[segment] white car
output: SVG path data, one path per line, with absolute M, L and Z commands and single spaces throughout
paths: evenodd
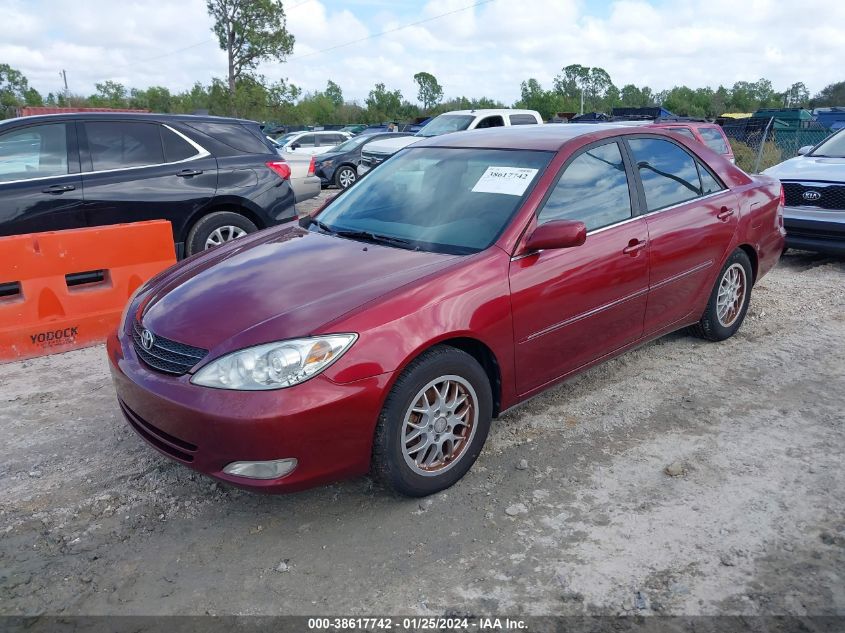
M 762 173 L 778 178 L 783 185 L 785 201 L 784 220 L 787 247 L 837 255 L 845 255 L 845 128 L 813 147 L 807 146 L 798 149 L 799 156 L 785 161 L 766 170 Z
M 284 158 L 291 168 L 290 185 L 297 203 L 318 196 L 321 190 L 321 180 L 315 173 L 315 164 L 313 156 L 294 153 L 290 152 L 286 154 L 279 142 L 271 137 L 267 136 L 268 141 L 273 145 L 277 153 Z
M 362 176 L 398 151 L 426 137 L 430 137 L 459 131 L 506 126 L 544 124 L 540 114 L 534 110 L 511 109 L 479 109 L 453 111 L 438 115 L 413 136 L 405 136 L 383 140 L 371 143 L 362 150 L 361 161 L 357 167 L 358 175 Z
M 282 147 L 283 154 L 294 153 L 313 155 L 318 155 L 326 152 L 352 137 L 349 133 L 337 131 L 303 131 L 286 134 L 274 140 Z

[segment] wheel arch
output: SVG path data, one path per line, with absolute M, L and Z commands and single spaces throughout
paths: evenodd
M 749 244 L 741 244 L 737 247 L 744 252 L 748 257 L 750 261 L 752 269 L 752 287 L 756 282 L 758 275 L 759 259 L 758 254 L 755 248 Z
M 180 239 L 181 242 L 186 242 L 189 234 L 195 225 L 205 217 L 218 212 L 232 212 L 242 215 L 253 223 L 259 230 L 267 228 L 267 224 L 261 216 L 247 206 L 236 201 L 229 202 L 218 202 L 206 207 L 195 213 L 185 222 Z
M 406 369 L 409 364 L 432 348 L 439 346 L 446 346 L 458 349 L 470 355 L 480 364 L 488 378 L 493 396 L 493 418 L 497 417 L 501 411 L 502 393 L 502 380 L 500 364 L 495 354 L 490 347 L 480 340 L 471 336 L 453 335 L 432 342 L 415 350 L 402 364 L 396 371 L 394 381 Z M 388 393 L 393 386 L 391 383 Z

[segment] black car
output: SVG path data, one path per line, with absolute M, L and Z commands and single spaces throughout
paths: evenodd
M 289 183 L 290 169 L 261 132 L 257 122 L 206 116 L 117 113 L 71 113 L 17 118 L 0 122 L 0 236 L 158 219 L 171 221 L 178 255 L 191 254 L 254 231 L 295 218 L 294 195 Z
M 315 157 L 315 174 L 320 177 L 323 186 L 335 185 L 343 189 L 349 188 L 357 179 L 357 166 L 360 162 L 362 149 L 365 145 L 373 141 L 389 137 L 406 136 L 411 136 L 411 134 L 393 132 L 395 133 L 360 134 L 342 143 L 331 151 Z

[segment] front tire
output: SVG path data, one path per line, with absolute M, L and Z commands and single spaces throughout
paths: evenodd
M 699 323 L 690 328 L 693 334 L 710 341 L 723 341 L 734 335 L 744 320 L 749 306 L 753 274 L 749 258 L 743 250 L 737 248 L 728 259 L 718 277 L 713 289 L 706 309 Z
M 229 211 L 214 212 L 203 217 L 194 225 L 189 233 L 186 243 L 186 250 L 188 257 L 198 252 L 212 248 L 258 230 L 257 226 L 243 215 Z
M 355 183 L 358 177 L 355 169 L 347 165 L 343 165 L 337 169 L 334 175 L 334 181 L 336 185 L 343 190 L 347 189 Z
M 452 486 L 466 474 L 479 455 L 488 434 L 492 417 L 492 392 L 488 377 L 481 365 L 469 354 L 449 346 L 438 346 L 427 351 L 409 365 L 396 382 L 387 399 L 379 418 L 374 440 L 372 471 L 374 477 L 403 495 L 418 497 L 429 495 Z

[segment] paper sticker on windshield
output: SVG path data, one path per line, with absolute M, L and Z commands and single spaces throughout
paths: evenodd
M 493 193 L 522 196 L 538 170 L 529 168 L 489 166 L 472 189 L 473 192 Z

